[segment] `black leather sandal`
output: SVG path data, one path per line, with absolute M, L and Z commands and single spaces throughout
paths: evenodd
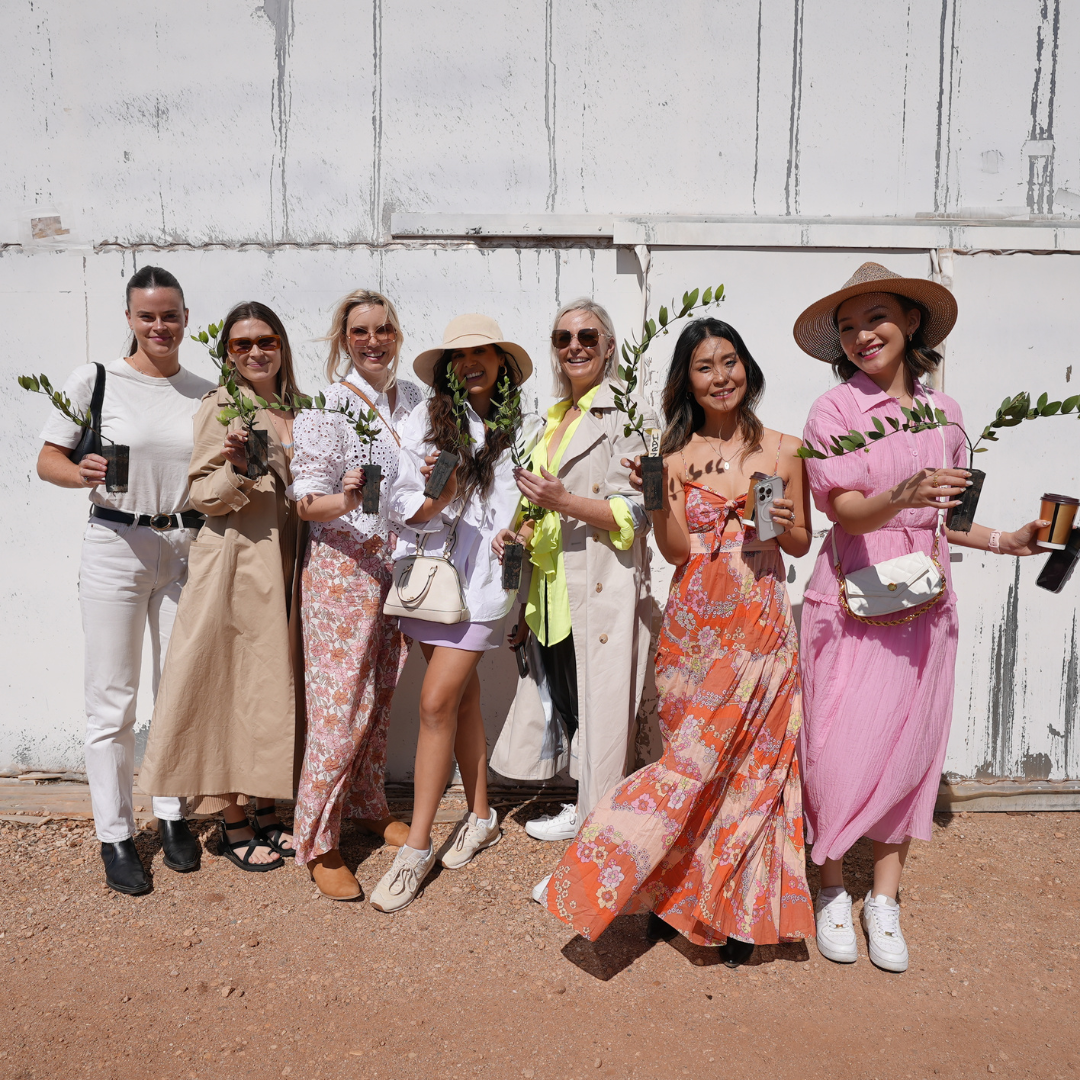
M 266 846 L 266 842 L 257 834 L 250 840 L 241 839 L 235 842 L 228 841 L 227 834 L 230 824 L 221 818 L 221 834 L 218 852 L 242 870 L 249 872 L 267 872 L 285 865 L 284 861 L 280 856 L 272 862 L 256 864 L 250 862 L 251 855 L 259 846 Z M 250 827 L 246 818 L 239 822 L 232 823 L 232 830 Z M 237 854 L 240 848 L 247 848 L 242 855 Z
M 743 941 L 729 937 L 724 945 L 720 947 L 720 955 L 722 963 L 729 968 L 733 969 L 747 963 L 750 959 L 755 948 L 754 943 Z
M 256 836 L 280 855 L 288 857 L 295 855 L 295 849 L 282 846 L 282 837 L 287 836 L 291 839 L 293 834 L 284 828 L 280 821 L 274 824 L 264 826 L 259 823 L 259 817 L 277 816 L 276 805 L 260 809 L 256 806 L 254 810 L 255 821 L 253 827 Z

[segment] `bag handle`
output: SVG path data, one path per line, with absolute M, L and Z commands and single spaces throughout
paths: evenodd
M 101 420 L 106 374 L 104 366 L 100 363 L 94 363 L 97 370 L 95 383 L 90 406 L 90 415 L 91 427 L 100 435 Z
M 473 493 L 469 491 L 462 497 L 462 505 L 449 530 L 441 557 L 448 559 L 456 544 L 457 529 Z M 426 537 L 431 534 L 415 531 L 417 555 L 422 555 L 426 544 Z
M 350 390 L 364 401 L 371 409 L 377 413 L 384 426 L 390 433 L 400 448 L 401 442 L 400 437 L 386 419 L 378 408 L 367 396 L 367 395 L 345 379 L 343 379 L 341 384 Z

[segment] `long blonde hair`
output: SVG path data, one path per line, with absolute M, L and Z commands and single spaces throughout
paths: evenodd
M 368 305 L 382 306 L 386 314 L 386 320 L 396 331 L 393 360 L 390 369 L 390 377 L 385 389 L 389 389 L 394 384 L 401 353 L 403 334 L 396 308 L 388 298 L 374 290 L 357 289 L 341 299 L 333 312 L 331 329 L 322 340 L 329 343 L 329 352 L 325 370 L 328 382 L 340 381 L 347 375 L 353 363 L 348 350 L 346 328 L 350 313 L 355 307 Z
M 552 326 L 552 334 L 557 329 L 562 318 L 569 313 L 575 311 L 585 311 L 593 314 L 615 346 L 606 361 L 601 380 L 609 380 L 616 371 L 618 362 L 618 345 L 611 316 L 604 307 L 589 297 L 580 297 L 562 305 L 556 314 Z M 551 345 L 551 361 L 557 396 L 559 400 L 569 398 L 572 393 L 571 384 L 558 358 L 558 351 Z

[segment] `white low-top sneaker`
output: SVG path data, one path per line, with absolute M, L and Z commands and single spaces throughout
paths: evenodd
M 556 841 L 573 839 L 577 833 L 579 824 L 576 804 L 563 804 L 561 811 L 555 815 L 547 815 L 528 821 L 525 826 L 526 833 L 532 838 L 545 841 Z
M 874 897 L 868 892 L 862 911 L 862 921 L 868 936 L 868 949 L 871 962 L 883 970 L 894 972 L 906 972 L 909 962 L 908 950 L 900 926 L 900 907 L 895 899 L 882 895 Z
M 425 853 L 406 846 L 401 847 L 390 868 L 377 885 L 370 898 L 370 906 L 385 913 L 392 913 L 402 909 L 412 902 L 419 893 L 423 882 L 435 863 L 435 852 L 431 845 Z
M 820 893 L 815 904 L 817 949 L 824 957 L 838 963 L 854 963 L 858 957 L 857 943 L 852 914 L 852 898 L 844 889 L 838 895 L 827 897 Z
M 531 892 L 531 897 L 533 901 L 545 907 L 547 906 L 547 900 L 548 886 L 552 876 L 553 875 L 549 874 L 534 886 Z
M 456 826 L 450 837 L 440 850 L 439 857 L 443 867 L 453 870 L 464 867 L 483 849 L 498 843 L 502 836 L 496 812 L 492 809 L 487 819 L 479 819 L 475 813 L 469 812 Z

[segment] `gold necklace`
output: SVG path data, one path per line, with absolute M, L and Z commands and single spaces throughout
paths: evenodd
M 722 471 L 728 471 L 737 454 L 733 454 L 731 459 L 725 459 L 722 452 L 722 443 L 718 438 L 717 442 L 716 451 L 721 463 L 720 467 Z M 707 445 L 710 445 L 710 438 L 702 434 L 702 438 L 706 441 Z

